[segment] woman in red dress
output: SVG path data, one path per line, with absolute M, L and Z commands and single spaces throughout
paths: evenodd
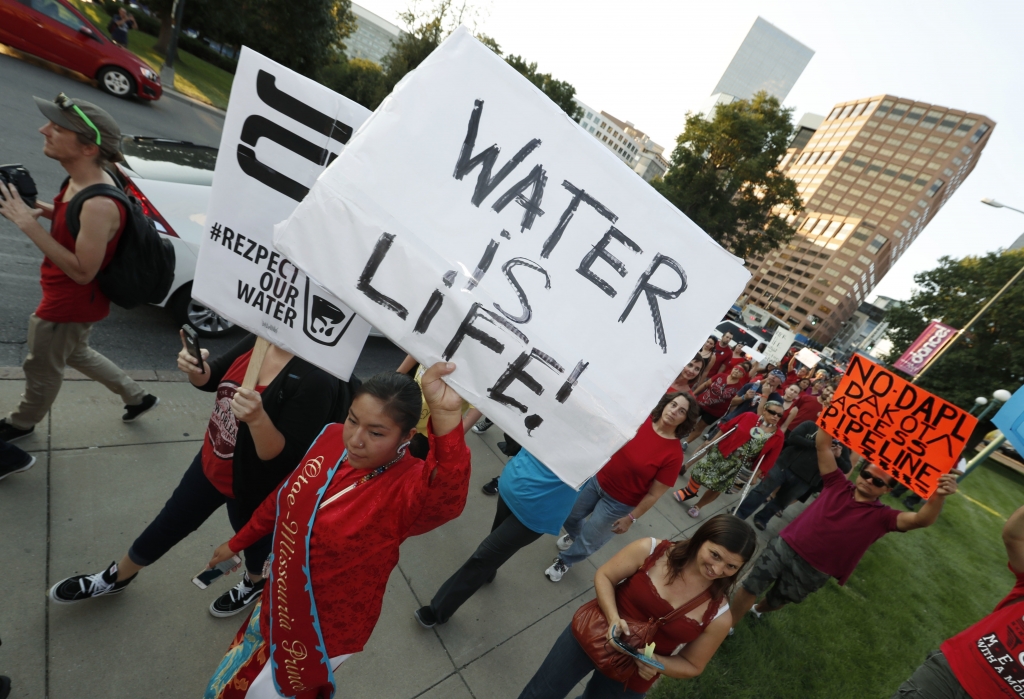
M 653 637 L 653 659 L 665 667 L 660 673 L 651 665 L 635 659 L 636 672 L 624 682 L 607 677 L 578 643 L 571 625 L 566 628 L 518 699 L 561 699 L 569 695 L 576 685 L 593 672 L 583 696 L 589 699 L 641 699 L 662 673 L 681 680 L 699 676 L 727 635 L 732 621 L 727 598 L 744 565 L 757 549 L 754 529 L 733 515 L 719 514 L 703 524 L 689 540 L 674 542 L 646 537 L 629 544 L 598 570 L 595 576 L 596 602 L 606 622 L 609 642 L 614 634 L 636 649 L 638 641 L 631 637 L 631 622 L 659 619 L 659 627 Z
M 273 549 L 266 568 L 269 581 L 262 596 L 215 673 L 204 695 L 207 699 L 256 699 L 285 696 L 297 699 L 319 699 L 334 696 L 333 671 L 352 654 L 361 651 L 378 620 L 387 581 L 398 560 L 400 544 L 410 536 L 425 533 L 459 516 L 466 503 L 471 460 L 461 427 L 462 398 L 441 379 L 456 369 L 454 364 L 437 363 L 422 377 L 422 395 L 430 406 L 429 451 L 426 462 L 406 453 L 421 410 L 421 390 L 410 377 L 395 373 L 377 374 L 357 390 L 346 423 L 327 426 L 277 493 L 267 498 L 240 533 L 216 550 L 209 566 L 225 561 L 252 541 L 274 532 Z

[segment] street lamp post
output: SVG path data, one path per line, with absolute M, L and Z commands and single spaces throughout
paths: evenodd
M 911 381 L 911 383 L 917 383 L 927 370 L 932 367 L 941 356 L 952 347 L 963 334 L 970 329 L 973 325 L 1003 294 L 1009 288 L 1024 274 L 1024 267 L 1023 265 L 1007 283 L 992 297 L 966 325 L 956 331 L 952 339 L 937 351 Z M 990 198 L 980 200 L 985 204 L 997 208 L 1006 208 L 1024 215 L 1024 210 L 1009 206 Z
M 983 397 L 977 397 L 975 400 L 975 404 L 970 408 L 969 414 L 973 415 L 976 410 L 981 408 L 988 403 L 987 398 Z
M 997 450 L 1006 439 L 1005 435 L 1000 432 L 995 438 L 972 459 L 968 463 L 964 472 L 957 480 L 960 481 L 967 477 L 974 468 L 985 460 L 993 453 Z M 992 393 L 994 400 L 990 402 L 983 412 L 977 417 L 980 423 L 985 417 L 994 407 L 999 406 L 1008 401 L 1013 396 L 1010 392 L 1004 389 L 998 389 Z M 975 400 L 978 405 L 982 405 L 983 398 L 980 397 Z
M 173 87 L 174 69 L 174 64 L 176 57 L 178 41 L 182 27 L 184 9 L 186 0 L 174 0 L 171 13 L 173 20 L 173 28 L 171 38 L 169 42 L 162 73 L 166 72 L 171 81 L 171 87 Z M 166 81 L 162 75 L 162 80 Z

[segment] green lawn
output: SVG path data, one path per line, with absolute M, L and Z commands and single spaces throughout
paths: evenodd
M 184 94 L 222 109 L 226 109 L 230 93 L 233 75 L 196 57 L 188 52 L 179 49 L 175 67 L 174 89 Z M 165 57 L 154 50 L 156 37 L 137 31 L 129 31 L 129 48 L 155 70 L 159 72 Z M 108 36 L 105 30 L 110 18 L 100 5 L 80 0 L 69 0 L 72 4 L 90 19 L 103 35 Z
M 844 588 L 832 581 L 801 605 L 792 605 L 757 622 L 743 620 L 732 637 L 726 640 L 701 677 L 689 681 L 662 680 L 651 694 L 661 699 L 727 698 L 732 699 L 887 699 L 923 660 L 927 652 L 987 614 L 1014 584 L 1000 536 L 1005 519 L 1024 502 L 1024 477 L 990 460 L 976 469 L 961 485 L 960 494 L 950 497 L 938 522 L 930 529 L 886 536 L 868 551 Z

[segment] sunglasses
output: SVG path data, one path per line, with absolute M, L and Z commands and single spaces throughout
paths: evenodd
M 876 487 L 882 488 L 883 487 L 891 487 L 890 483 L 878 477 L 874 476 L 862 469 L 859 475 L 863 479 L 867 481 Z
M 95 144 L 100 146 L 102 138 L 99 129 L 73 101 L 65 93 L 60 93 L 54 101 L 57 106 L 62 110 L 67 111 L 71 111 L 80 117 L 96 134 Z
M 766 410 L 765 413 L 776 417 L 779 417 L 783 414 L 780 412 Z

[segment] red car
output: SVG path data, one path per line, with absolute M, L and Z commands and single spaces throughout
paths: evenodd
M 135 55 L 104 36 L 77 10 L 63 0 L 0 0 L 0 42 L 96 79 L 103 90 L 118 97 L 136 96 L 146 100 L 158 100 L 162 93 L 162 87 L 158 73 Z

